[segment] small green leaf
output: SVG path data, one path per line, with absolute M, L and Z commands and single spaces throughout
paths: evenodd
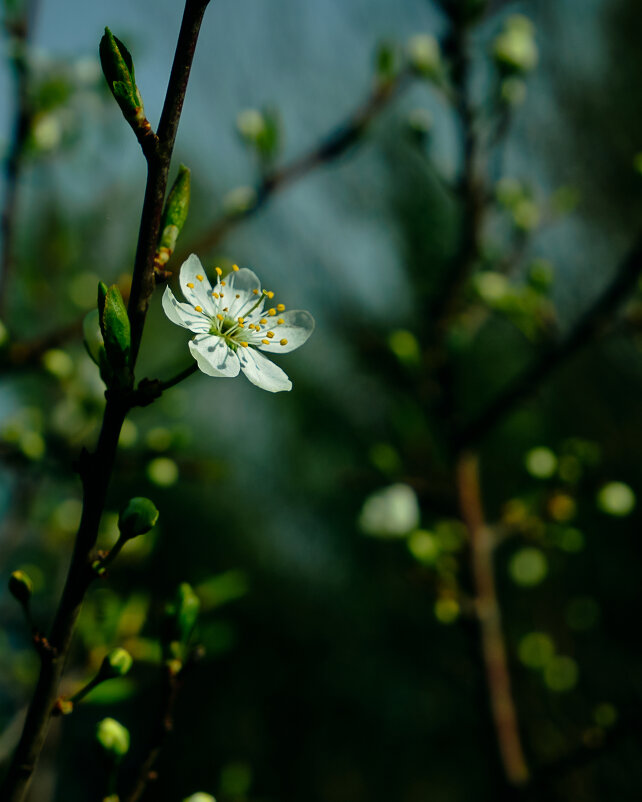
M 130 500 L 120 513 L 118 525 L 122 538 L 129 539 L 149 532 L 155 525 L 159 516 L 159 511 L 150 499 L 142 497 L 135 497 Z

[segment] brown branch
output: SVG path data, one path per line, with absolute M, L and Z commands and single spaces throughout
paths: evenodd
M 569 335 L 558 344 L 546 350 L 520 375 L 514 378 L 489 406 L 457 433 L 455 443 L 457 448 L 472 447 L 482 440 L 493 428 L 507 418 L 517 406 L 538 391 L 558 368 L 565 364 L 586 346 L 597 339 L 611 321 L 618 308 L 634 289 L 642 270 L 642 239 L 641 235 L 605 289 L 581 317 Z
M 95 544 L 115 459 L 120 431 L 129 407 L 128 394 L 111 390 L 106 393 L 107 401 L 97 447 L 93 453 L 83 452 L 79 468 L 83 486 L 83 508 L 69 571 L 48 640 L 51 649 L 42 654 L 41 669 L 22 735 L 0 793 L 3 802 L 22 802 L 28 790 L 38 758 L 44 744 L 62 673 L 84 597 L 94 577 L 91 554 Z M 150 296 L 153 290 L 153 258 L 158 240 L 160 221 L 173 145 L 201 21 L 209 0 L 187 0 L 160 126 L 161 133 L 158 149 L 152 154 L 147 152 L 148 174 L 129 307 L 132 330 L 132 373 L 135 364 Z
M 410 71 L 403 71 L 392 80 L 377 83 L 368 99 L 342 123 L 326 134 L 316 146 L 283 166 L 272 169 L 261 180 L 255 190 L 255 199 L 252 205 L 241 211 L 228 213 L 215 220 L 206 231 L 183 248 L 177 258 L 179 262 L 193 252 L 204 252 L 216 246 L 231 229 L 241 222 L 257 213 L 277 192 L 321 166 L 333 162 L 348 151 L 350 147 L 357 143 L 380 113 L 409 85 L 412 75 Z
M 510 678 L 506 648 L 502 629 L 501 612 L 497 595 L 493 559 L 493 540 L 491 531 L 485 523 L 481 496 L 478 457 L 471 453 L 465 453 L 459 458 L 456 469 L 456 478 L 461 514 L 469 534 L 471 563 L 476 596 L 475 610 L 481 633 L 483 662 L 498 748 L 506 779 L 511 786 L 518 787 L 524 786 L 529 781 L 529 773 L 520 736 L 516 709 L 511 690 Z
M 19 182 L 25 148 L 32 120 L 32 110 L 29 95 L 29 83 L 30 79 L 28 50 L 32 36 L 37 8 L 37 0 L 24 0 L 24 9 L 17 19 L 8 18 L 4 25 L 11 40 L 10 47 L 12 54 L 10 61 L 13 73 L 16 111 L 13 132 L 5 164 L 5 195 L 3 200 L 0 227 L 2 239 L 2 247 L 0 253 L 0 315 L 4 314 L 9 281 L 14 265 L 14 254 L 15 234 L 18 206 Z

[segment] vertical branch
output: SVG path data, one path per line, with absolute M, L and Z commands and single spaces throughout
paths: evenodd
M 83 509 L 70 566 L 49 638 L 41 648 L 41 668 L 34 695 L 30 704 L 22 735 L 0 792 L 2 802 L 22 802 L 28 790 L 47 732 L 62 673 L 84 597 L 94 577 L 91 567 L 92 555 L 114 465 L 120 431 L 126 415 L 134 402 L 130 393 L 108 389 L 101 431 L 94 453 L 83 452 L 79 467 L 83 485 Z M 132 346 L 131 365 L 133 371 L 143 330 L 149 300 L 154 288 L 153 259 L 157 243 L 171 157 L 189 74 L 202 19 L 209 0 L 186 0 L 185 9 L 159 130 L 160 134 L 153 147 L 143 148 L 148 164 L 148 175 L 137 248 L 129 308 L 132 330 Z
M 8 285 L 14 262 L 15 231 L 18 207 L 19 182 L 25 146 L 31 123 L 32 112 L 29 96 L 29 55 L 28 50 L 33 30 L 38 0 L 24 0 L 23 11 L 14 19 L 7 18 L 5 28 L 9 38 L 10 56 L 10 64 L 12 68 L 15 100 L 15 111 L 14 124 L 5 164 L 5 186 L 0 227 L 2 242 L 0 253 L 0 315 L 4 314 Z
M 506 647 L 502 629 L 501 612 L 497 596 L 493 558 L 493 540 L 491 531 L 485 522 L 481 496 L 478 457 L 471 452 L 466 452 L 457 460 L 456 479 L 461 514 L 469 534 L 473 578 L 476 596 L 476 613 L 480 628 L 486 681 L 499 753 L 507 782 L 514 787 L 525 786 L 530 776 L 520 736 L 516 710 L 511 688 Z

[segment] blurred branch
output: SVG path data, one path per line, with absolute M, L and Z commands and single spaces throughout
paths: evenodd
M 23 802 L 47 733 L 65 663 L 84 597 L 95 576 L 91 568 L 91 554 L 95 544 L 113 469 L 122 424 L 130 407 L 127 393 L 111 389 L 106 394 L 107 400 L 100 435 L 94 453 L 83 452 L 79 465 L 83 489 L 83 508 L 68 574 L 49 637 L 50 650 L 41 654 L 41 670 L 27 716 L 22 735 L 0 793 L 3 802 Z M 173 147 L 201 22 L 209 0 L 186 0 L 179 36 L 159 128 L 157 148 L 145 154 L 148 164 L 148 174 L 128 310 L 131 324 L 131 370 L 133 374 L 150 297 L 154 287 L 154 260 Z
M 456 478 L 461 514 L 469 534 L 472 572 L 476 595 L 475 610 L 481 631 L 482 649 L 487 685 L 498 747 L 506 779 L 511 786 L 518 787 L 523 786 L 529 781 L 529 773 L 520 736 L 517 715 L 511 689 L 506 647 L 502 630 L 501 613 L 497 595 L 493 559 L 494 544 L 491 531 L 485 522 L 481 495 L 478 458 L 475 454 L 467 452 L 459 458 L 456 469 Z
M 357 143 L 380 113 L 409 85 L 412 79 L 412 73 L 408 70 L 404 70 L 391 80 L 377 83 L 368 99 L 342 123 L 326 134 L 316 146 L 281 167 L 275 168 L 266 174 L 255 189 L 255 199 L 252 205 L 241 211 L 227 213 L 215 220 L 205 232 L 187 245 L 176 258 L 181 263 L 191 252 L 202 252 L 212 248 L 236 225 L 259 211 L 276 193 L 295 181 L 300 179 L 324 164 L 328 164 L 336 160 Z
M 606 288 L 582 316 L 568 336 L 559 343 L 543 352 L 535 362 L 509 384 L 490 405 L 456 434 L 455 443 L 458 449 L 472 447 L 485 437 L 487 433 L 512 413 L 515 407 L 539 390 L 555 371 L 598 337 L 608 325 L 620 305 L 634 289 L 642 270 L 642 236 L 640 236 Z
M 14 248 L 18 201 L 19 182 L 25 147 L 31 123 L 32 113 L 29 95 L 29 47 L 39 0 L 23 0 L 23 8 L 14 19 L 8 10 L 4 25 L 9 41 L 10 56 L 9 61 L 12 69 L 15 97 L 15 114 L 12 135 L 5 163 L 5 187 L 0 228 L 2 239 L 2 247 L 0 253 L 0 316 L 4 315 L 9 280 L 14 264 Z
M 132 790 L 123 797 L 123 802 L 138 802 L 142 798 L 151 782 L 157 779 L 157 774 L 154 768 L 159 758 L 166 741 L 173 728 L 173 718 L 177 697 L 184 678 L 185 672 L 189 670 L 200 653 L 196 651 L 188 659 L 184 666 L 177 673 L 170 664 L 163 665 L 163 681 L 158 719 L 155 727 L 152 731 L 151 742 L 147 754 L 140 767 Z

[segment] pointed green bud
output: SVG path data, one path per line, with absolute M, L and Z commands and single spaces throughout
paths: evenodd
M 96 733 L 96 737 L 98 742 L 106 752 L 115 758 L 120 759 L 128 752 L 130 744 L 130 735 L 128 730 L 121 724 L 113 718 L 105 718 L 98 723 Z
M 125 539 L 129 539 L 149 532 L 155 525 L 159 516 L 159 512 L 155 505 L 149 499 L 142 497 L 135 497 L 130 500 L 125 507 L 121 510 L 118 523 L 121 537 Z
M 98 677 L 102 680 L 110 679 L 125 676 L 129 671 L 133 663 L 133 659 L 129 652 L 122 648 L 118 647 L 111 650 L 104 658 L 98 673 Z
M 8 583 L 9 591 L 20 604 L 24 606 L 28 604 L 33 592 L 33 583 L 30 577 L 23 570 L 16 570 L 11 575 Z
M 101 328 L 104 339 L 105 348 L 110 365 L 116 369 L 128 365 L 131 342 L 131 336 L 130 323 L 122 296 L 119 289 L 116 285 L 112 285 L 106 292 L 101 320 Z
M 190 637 L 196 624 L 200 607 L 200 601 L 188 583 L 181 583 L 178 588 L 175 600 L 166 606 L 166 612 L 169 640 L 173 642 L 177 641 L 181 644 L 186 644 Z
M 156 257 L 156 266 L 162 268 L 167 262 L 175 249 L 177 240 L 188 215 L 190 198 L 191 174 L 190 169 L 181 164 L 176 178 L 166 201 L 162 220 L 161 235 Z
M 100 60 L 105 77 L 110 90 L 128 121 L 139 125 L 146 121 L 141 97 L 135 82 L 134 66 L 132 58 L 126 46 L 106 28 L 99 47 Z

